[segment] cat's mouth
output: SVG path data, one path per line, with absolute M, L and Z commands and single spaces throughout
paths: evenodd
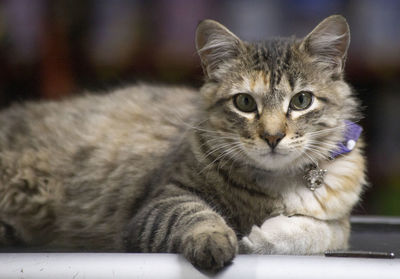
M 254 146 L 244 146 L 243 150 L 247 156 L 252 161 L 254 165 L 265 170 L 275 170 L 287 167 L 287 166 L 292 164 L 292 163 L 298 156 L 298 152 L 293 152 L 293 150 L 278 147 L 273 149 L 265 147 L 258 147 Z
M 285 156 L 289 154 L 289 152 L 284 152 L 280 150 L 277 150 L 273 149 L 275 150 L 266 151 L 259 154 L 259 156 L 264 157 L 271 156 L 269 157 L 274 157 Z

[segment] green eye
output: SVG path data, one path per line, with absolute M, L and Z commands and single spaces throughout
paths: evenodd
M 236 95 L 235 95 L 233 100 L 236 107 L 240 110 L 244 112 L 253 112 L 257 110 L 257 106 L 255 100 L 249 94 L 241 93 Z
M 301 91 L 301 92 L 292 97 L 289 107 L 294 110 L 302 110 L 306 109 L 311 106 L 313 99 L 313 95 L 311 92 L 305 91 Z

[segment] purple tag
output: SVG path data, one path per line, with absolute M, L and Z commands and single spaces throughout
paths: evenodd
M 353 122 L 346 120 L 344 121 L 346 128 L 345 126 L 344 137 L 344 141 L 338 144 L 338 149 L 335 150 L 331 152 L 331 158 L 335 158 L 340 155 L 348 153 L 355 147 L 356 143 L 359 138 L 362 131 L 362 126 L 358 125 Z

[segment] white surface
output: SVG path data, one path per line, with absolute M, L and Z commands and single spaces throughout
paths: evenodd
M 368 259 L 346 258 L 328 258 L 316 256 L 294 256 L 240 255 L 236 257 L 233 264 L 214 276 L 204 274 L 195 269 L 181 256 L 174 254 L 140 254 L 98 253 L 0 253 L 0 277 L 9 279 L 18 278 L 41 278 L 45 279 L 68 278 L 74 279 L 83 278 L 169 278 L 257 278 L 344 278 L 400 278 L 400 259 Z
M 372 215 L 365 216 L 361 216 L 355 215 L 350 218 L 352 224 L 363 224 L 382 225 L 400 225 L 400 217 L 377 216 L 370 216 Z

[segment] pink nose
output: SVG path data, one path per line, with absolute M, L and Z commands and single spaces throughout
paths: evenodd
M 277 134 L 273 135 L 271 135 L 267 133 L 265 133 L 263 137 L 264 139 L 271 148 L 272 149 L 274 149 L 278 144 L 285 136 L 285 133 L 278 132 Z

